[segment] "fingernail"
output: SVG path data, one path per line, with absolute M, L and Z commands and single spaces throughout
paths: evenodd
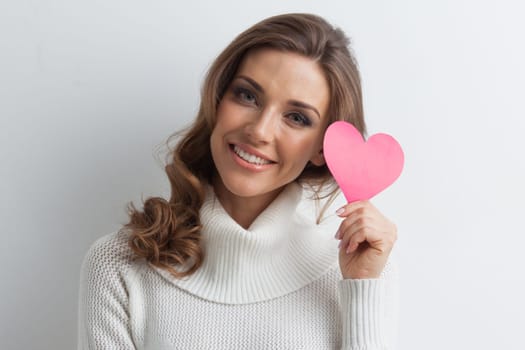
M 346 253 L 349 254 L 354 251 L 357 246 L 354 242 L 353 244 L 349 244 L 348 249 L 347 247 Z
M 339 230 L 338 229 L 334 237 L 336 239 L 338 239 L 339 234 Z
M 340 215 L 344 212 L 344 208 L 339 208 L 336 212 L 336 214 Z
M 338 245 L 338 248 L 340 248 L 342 243 L 342 240 L 341 240 Z

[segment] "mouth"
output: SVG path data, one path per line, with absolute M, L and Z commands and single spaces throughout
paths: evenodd
M 230 149 L 240 158 L 246 162 L 255 165 L 260 165 L 258 166 L 272 164 L 277 163 L 269 159 L 256 155 L 245 150 L 234 144 L 229 144 Z

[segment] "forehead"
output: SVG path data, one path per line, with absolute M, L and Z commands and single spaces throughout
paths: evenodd
M 279 100 L 297 100 L 312 105 L 319 110 L 322 116 L 326 114 L 329 101 L 329 87 L 323 70 L 319 64 L 313 60 L 300 54 L 273 49 L 265 48 L 253 50 L 248 52 L 239 66 L 236 76 L 246 76 L 256 81 L 264 90 L 265 96 Z

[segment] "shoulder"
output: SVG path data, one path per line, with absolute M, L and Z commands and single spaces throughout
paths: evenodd
M 132 259 L 132 250 L 127 246 L 128 236 L 124 231 L 118 231 L 101 237 L 92 244 L 85 255 L 82 266 L 80 275 L 78 316 L 79 348 L 124 348 L 129 349 L 134 348 L 131 336 L 129 290 L 129 283 L 127 278 Z
M 82 265 L 82 274 L 88 278 L 94 275 L 98 275 L 113 276 L 122 274 L 132 265 L 133 253 L 128 244 L 128 234 L 124 229 L 105 235 L 96 240 L 90 247 L 84 257 Z

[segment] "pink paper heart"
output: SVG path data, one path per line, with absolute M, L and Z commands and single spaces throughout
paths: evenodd
M 391 135 L 379 133 L 373 135 L 365 142 L 358 130 L 351 124 L 340 120 L 330 125 L 325 132 L 323 150 L 325 159 L 328 167 L 349 203 L 356 201 L 369 199 L 390 186 L 400 176 L 404 163 L 404 154 L 398 142 Z

